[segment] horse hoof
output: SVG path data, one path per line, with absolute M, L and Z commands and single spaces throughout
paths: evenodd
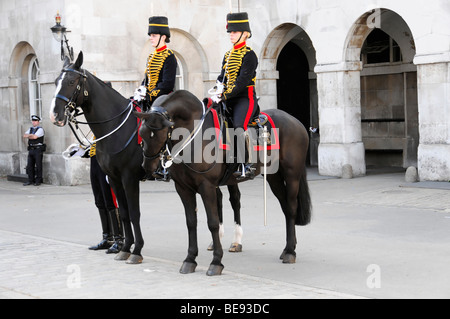
M 284 253 L 283 262 L 285 264 L 292 264 L 296 263 L 296 257 L 295 255 L 286 253 L 285 255 Z
M 185 274 L 194 273 L 197 265 L 197 263 L 193 262 L 195 263 L 187 262 L 183 262 L 183 264 L 180 270 L 181 275 L 182 274 Z
M 229 249 L 229 252 L 233 252 L 235 253 L 242 252 L 242 245 L 237 243 L 232 243 Z
M 131 253 L 129 252 L 124 252 L 122 251 L 118 253 L 114 259 L 115 260 L 120 261 L 124 261 L 128 259 L 130 257 Z
M 138 264 L 142 263 L 143 259 L 143 257 L 139 255 L 137 255 L 131 254 L 127 260 L 126 261 L 127 264 Z
M 222 265 L 217 265 L 211 264 L 206 274 L 208 275 L 206 276 L 216 276 L 221 275 L 224 268 L 224 266 Z
M 211 242 L 207 249 L 209 251 L 213 251 L 214 249 L 213 242 Z
M 281 260 L 283 260 L 286 254 L 286 250 L 283 250 L 283 251 L 279 258 Z

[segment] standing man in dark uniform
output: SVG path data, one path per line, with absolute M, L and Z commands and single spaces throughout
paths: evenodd
M 97 244 L 88 248 L 91 250 L 107 250 L 106 254 L 116 254 L 120 252 L 123 244 L 123 227 L 121 219 L 120 219 L 111 187 L 107 181 L 107 177 L 101 168 L 96 158 L 96 142 L 90 146 L 89 152 L 84 155 L 90 157 L 91 161 L 90 173 L 91 185 L 93 192 L 96 206 L 99 212 L 102 229 L 102 240 Z
M 43 153 L 45 150 L 44 137 L 45 133 L 43 128 L 39 126 L 41 120 L 39 116 L 33 115 L 31 118 L 32 122 L 32 126 L 26 131 L 23 137 L 28 139 L 28 150 L 27 167 L 26 169 L 28 177 L 28 182 L 22 185 L 27 186 L 34 184 L 35 186 L 39 186 L 43 181 L 43 173 L 42 169 L 43 163 Z
M 147 67 L 145 73 L 145 78 L 140 87 L 136 90 L 134 98 L 137 102 L 144 101 L 143 106 L 143 112 L 148 111 L 153 103 L 159 96 L 169 94 L 174 90 L 176 79 L 177 60 L 172 50 L 168 49 L 166 43 L 170 43 L 170 31 L 167 17 L 159 16 L 149 17 L 149 26 L 148 33 L 152 47 L 156 50 L 148 56 Z

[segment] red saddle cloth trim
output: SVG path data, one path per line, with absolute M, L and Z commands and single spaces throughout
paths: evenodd
M 214 124 L 216 133 L 216 138 L 219 145 L 219 148 L 223 150 L 230 150 L 231 148 L 229 144 L 224 144 L 223 141 L 223 134 L 221 134 L 221 129 L 218 114 L 216 110 L 215 109 L 211 109 L 211 111 L 213 115 Z M 220 137 L 220 141 L 219 139 Z
M 140 145 L 142 142 L 142 138 L 139 133 L 139 131 L 141 127 L 142 122 L 138 117 L 137 121 L 138 125 L 138 144 Z M 140 112 L 138 113 L 142 113 L 142 109 L 135 103 L 133 103 L 134 105 L 135 111 Z
M 267 150 L 280 150 L 280 142 L 279 138 L 278 131 L 273 120 L 267 113 L 261 112 L 261 114 L 267 116 L 269 122 L 271 127 L 267 129 L 271 135 L 271 144 L 267 145 Z M 221 131 L 220 123 L 218 114 L 215 109 L 210 109 L 213 115 L 214 125 L 216 133 L 216 138 L 220 149 L 225 150 L 230 150 L 232 146 L 223 143 L 223 135 Z M 254 151 L 264 151 L 264 146 L 262 145 L 254 145 Z M 208 99 L 208 103 L 207 107 L 210 108 L 212 104 L 211 99 Z
M 267 150 L 279 150 L 280 148 L 280 141 L 279 139 L 278 130 L 275 125 L 272 118 L 266 113 L 262 112 L 260 113 L 266 116 L 267 116 L 269 122 L 271 126 L 271 128 L 272 129 L 268 128 L 269 132 L 271 135 L 271 139 L 272 143 L 271 144 L 267 146 Z M 264 150 L 264 146 L 262 145 L 254 145 L 254 150 L 258 151 L 262 151 Z

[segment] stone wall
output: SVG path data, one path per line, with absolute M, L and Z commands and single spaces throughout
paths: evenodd
M 67 35 L 76 55 L 82 50 L 85 58 L 84 67 L 106 81 L 110 81 L 121 94 L 128 97 L 142 80 L 147 56 L 151 51 L 147 34 L 148 17 L 152 15 L 168 15 L 172 33 L 172 41 L 169 46 L 177 55 L 183 71 L 183 86 L 202 99 L 213 84 L 219 72 L 224 52 L 231 48 L 225 29 L 227 12 L 240 9 L 249 13 L 253 35 L 249 43 L 259 57 L 257 80 L 257 93 L 260 97 L 261 110 L 277 107 L 277 60 L 282 49 L 288 42 L 293 42 L 304 52 L 308 62 L 309 78 L 318 87 L 311 90 L 311 126 L 315 121 L 319 127 L 320 136 L 314 136 L 314 157 L 321 174 L 341 177 L 343 165 L 351 164 L 355 175 L 365 175 L 366 163 L 364 140 L 369 128 L 363 128 L 361 122 L 365 117 L 361 105 L 365 103 L 366 96 L 361 90 L 361 76 L 364 70 L 360 57 L 364 41 L 374 28 L 380 28 L 395 40 L 402 49 L 405 61 L 418 67 L 407 72 L 417 72 L 417 104 L 408 92 L 414 85 L 408 77 L 405 96 L 412 101 L 404 112 L 403 165 L 418 165 L 421 180 L 450 180 L 449 66 L 450 56 L 450 6 L 448 0 L 430 0 L 425 7 L 422 0 L 363 0 L 359 1 L 313 0 L 235 0 L 151 1 L 143 0 L 127 1 L 95 0 L 16 0 L 0 2 L 0 35 L 2 42 L 0 50 L 0 134 L 5 137 L 0 145 L 1 175 L 24 170 L 23 164 L 17 160 L 27 154 L 21 136 L 29 125 L 27 97 L 26 61 L 33 55 L 39 59 L 42 100 L 43 125 L 47 134 L 48 151 L 45 156 L 48 167 L 46 181 L 57 184 L 76 183 L 80 180 L 88 181 L 87 175 L 80 179 L 70 177 L 83 174 L 77 165 L 64 162 L 60 154 L 69 145 L 75 141 L 68 128 L 56 128 L 49 123 L 47 115 L 54 92 L 54 81 L 61 69 L 60 46 L 52 37 L 50 27 L 54 25 L 54 16 L 59 9 L 63 23 L 72 31 Z M 384 124 L 376 128 L 377 134 L 394 134 L 396 139 L 402 124 Z M 412 120 L 419 111 L 418 121 Z M 420 134 L 420 146 L 415 142 Z

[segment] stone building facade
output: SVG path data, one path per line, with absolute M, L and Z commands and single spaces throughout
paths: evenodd
M 84 53 L 84 67 L 105 81 L 111 81 L 115 89 L 125 96 L 130 96 L 142 80 L 147 56 L 152 51 L 147 34 L 148 17 L 154 15 L 168 16 L 172 34 L 171 49 L 176 53 L 179 64 L 177 88 L 187 89 L 200 98 L 206 96 L 218 76 L 224 52 L 230 48 L 225 19 L 227 12 L 245 11 L 249 13 L 253 35 L 248 43 L 258 54 L 257 91 L 262 109 L 280 108 L 294 115 L 308 127 L 318 128 L 317 133 L 312 133 L 308 160 L 310 165 L 317 165 L 322 175 L 341 176 L 343 165 L 351 164 L 355 175 L 364 175 L 369 165 L 417 167 L 421 180 L 450 181 L 450 2 L 446 0 L 194 0 L 126 0 L 14 0 L 0 2 L 0 129 L 2 140 L 0 147 L 0 175 L 24 173 L 26 162 L 26 145 L 22 138 L 32 113 L 42 114 L 48 148 L 44 158 L 45 182 L 58 185 L 72 185 L 88 180 L 88 160 L 64 160 L 61 154 L 75 140 L 68 128 L 58 128 L 49 123 L 48 115 L 55 88 L 54 81 L 61 71 L 60 44 L 53 39 L 50 29 L 55 23 L 54 17 L 59 10 L 63 24 L 71 31 L 67 36 L 76 56 L 80 50 Z

